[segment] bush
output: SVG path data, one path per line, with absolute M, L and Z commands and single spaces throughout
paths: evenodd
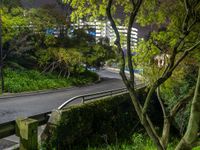
M 87 71 L 84 71 L 77 75 L 76 76 L 74 75 L 76 77 L 71 78 L 71 81 L 73 85 L 78 86 L 87 85 L 85 84 L 97 81 L 99 77 L 96 73 L 86 70 Z
M 133 131 L 133 126 L 137 123 L 134 110 L 132 109 L 132 105 L 129 100 L 129 96 L 127 93 L 126 95 L 122 95 L 111 98 L 108 98 L 90 103 L 86 103 L 85 105 L 77 106 L 70 107 L 70 109 L 66 109 L 62 111 L 62 118 L 58 124 L 57 129 L 51 131 L 49 124 L 48 124 L 42 137 L 42 139 L 46 141 L 45 145 L 45 149 L 51 149 L 55 148 L 59 149 L 69 149 L 74 147 L 78 144 L 80 146 L 86 147 L 90 143 L 95 144 L 110 143 L 115 142 L 118 137 L 126 138 L 130 137 L 130 136 Z M 53 134 L 49 135 L 49 130 Z M 58 116 L 54 118 L 59 118 Z
M 80 149 L 81 147 L 86 148 L 90 145 L 91 146 L 98 146 L 110 144 L 126 140 L 129 140 L 131 136 L 137 129 L 141 127 L 136 114 L 133 108 L 133 106 L 130 100 L 129 94 L 124 94 L 122 95 L 114 96 L 91 102 L 87 103 L 83 105 L 74 106 L 65 109 L 60 112 L 55 111 L 51 116 L 51 122 L 48 123 L 46 128 L 42 136 L 42 141 L 45 141 L 44 149 L 54 149 L 52 148 L 61 149 Z M 139 94 L 140 93 L 144 93 L 143 89 L 137 93 L 140 95 L 141 99 L 143 94 Z M 157 109 L 154 105 L 153 109 Z M 78 148 L 75 146 L 78 145 Z

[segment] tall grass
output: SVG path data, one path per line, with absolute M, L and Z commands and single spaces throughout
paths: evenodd
M 156 146 L 154 144 L 146 134 L 136 133 L 134 133 L 130 141 L 126 141 L 121 143 L 111 144 L 113 145 L 108 145 L 106 144 L 99 147 L 92 147 L 88 146 L 87 150 L 157 150 Z M 178 140 L 173 138 L 169 144 L 167 150 L 174 150 L 178 142 Z M 191 150 L 200 150 L 200 146 L 196 147 Z
M 142 134 L 138 133 L 134 133 L 130 141 L 126 141 L 121 143 L 111 144 L 113 145 L 107 145 L 107 144 L 97 147 L 92 147 L 88 146 L 87 150 L 157 150 L 155 145 L 154 144 L 147 135 Z M 175 139 L 173 142 L 174 143 L 169 144 L 168 149 L 169 150 L 174 150 L 175 145 L 176 141 Z

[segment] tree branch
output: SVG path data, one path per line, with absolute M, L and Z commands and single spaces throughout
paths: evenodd
M 133 90 L 134 88 L 134 72 L 132 60 L 131 47 L 131 33 L 133 24 L 136 16 L 142 3 L 142 0 L 138 0 L 136 4 L 137 5 L 135 5 L 133 0 L 131 0 L 132 8 L 133 6 L 132 10 L 129 20 L 127 35 L 127 50 L 128 64 L 130 76 L 130 84 Z
M 141 121 L 142 117 L 142 107 L 138 100 L 134 90 L 131 88 L 130 84 L 129 84 L 124 72 L 125 66 L 125 60 L 123 51 L 121 47 L 120 40 L 120 36 L 115 24 L 115 23 L 111 15 L 110 8 L 111 10 L 112 2 L 114 1 L 110 0 L 109 0 L 106 11 L 107 13 L 108 18 L 111 23 L 111 25 L 113 29 L 114 30 L 116 35 L 116 39 L 115 44 L 117 45 L 118 49 L 118 50 L 121 54 L 122 63 L 120 71 L 120 73 L 124 82 L 127 87 L 136 111 Z M 159 148 L 163 147 L 155 130 L 155 129 L 152 124 L 150 120 L 146 114 L 145 116 L 146 120 L 145 118 L 144 127 L 145 127 L 147 131 L 150 136 L 154 141 L 156 143 L 161 147 Z
M 159 86 L 156 91 L 158 99 L 159 102 L 163 113 L 164 118 L 167 117 L 166 108 L 165 110 L 163 99 L 162 101 L 160 90 L 160 86 Z
M 188 30 L 189 17 L 190 9 L 189 1 L 188 0 L 184 0 L 184 4 L 186 13 L 184 20 L 184 23 L 182 25 L 182 29 L 183 33 L 186 33 Z
M 121 46 L 120 39 L 120 35 L 115 23 L 115 22 L 111 14 L 111 9 L 113 1 L 114 0 L 109 0 L 106 8 L 106 12 L 108 19 L 109 20 L 114 31 L 116 36 L 115 45 L 117 46 L 118 50 L 118 51 L 121 55 L 120 73 L 121 76 L 124 82 L 127 86 L 128 87 L 130 87 L 130 85 L 126 76 L 125 71 L 125 58 L 124 53 Z
M 180 63 L 181 61 L 182 63 L 182 61 L 189 53 L 190 52 L 194 50 L 200 45 L 200 41 L 197 42 L 197 43 L 188 49 L 186 49 L 182 55 L 177 61 L 174 66 L 170 69 L 171 73 Z
M 153 45 L 156 46 L 162 53 L 163 49 L 158 45 L 157 41 L 152 41 Z

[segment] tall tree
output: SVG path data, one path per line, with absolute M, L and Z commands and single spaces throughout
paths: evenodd
M 194 97 L 192 103 L 189 124 L 185 135 L 177 147 L 176 150 L 191 148 L 195 142 L 197 143 L 200 124 L 199 123 L 200 116 L 199 113 L 199 82 L 197 82 L 195 93 L 194 95 L 192 90 L 187 96 L 177 102 L 177 103 L 169 112 L 166 108 L 162 99 L 159 100 L 162 110 L 164 116 L 162 133 L 160 136 L 147 113 L 150 106 L 149 105 L 152 100 L 153 93 L 171 77 L 175 70 L 188 55 L 194 53 L 198 54 L 199 52 L 200 39 L 198 33 L 199 33 L 200 11 L 200 0 L 190 0 L 178 1 L 168 0 L 164 1 L 148 0 L 130 0 L 126 1 L 122 0 L 104 0 L 100 1 L 82 0 L 63 0 L 64 3 L 68 3 L 72 8 L 71 20 L 75 21 L 81 18 L 99 18 L 106 15 L 115 33 L 116 37 L 115 44 L 117 47 L 120 60 L 120 74 L 129 92 L 133 104 L 141 123 L 144 127 L 150 137 L 154 142 L 159 150 L 163 150 L 167 149 L 171 124 L 175 116 L 185 102 L 193 96 Z M 159 76 L 149 87 L 147 96 L 143 105 L 140 102 L 135 90 L 134 78 L 135 59 L 131 54 L 130 37 L 131 39 L 131 29 L 137 17 L 137 19 L 140 24 L 155 24 L 159 27 L 165 26 L 166 30 L 162 32 L 155 32 L 150 44 L 150 49 L 159 50 L 165 54 L 169 54 L 170 56 L 165 67 L 161 71 Z M 125 56 L 121 46 L 121 37 L 117 28 L 115 19 L 113 15 L 120 10 L 122 10 L 126 17 L 121 19 L 128 28 L 127 35 L 127 59 Z M 130 78 L 125 75 L 126 58 L 130 74 Z M 165 37 L 165 41 L 161 41 L 163 37 Z
M 8 13 L 10 13 L 12 9 L 12 8 L 21 7 L 22 5 L 21 6 L 21 1 L 19 0 L 11 0 L 13 1 L 7 0 L 2 0 L 2 5 L 3 5 L 8 8 Z

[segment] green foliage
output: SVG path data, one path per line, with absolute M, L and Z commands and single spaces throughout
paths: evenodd
M 165 23 L 166 19 L 166 13 L 165 15 L 162 8 L 161 10 L 161 7 L 162 3 L 157 2 L 159 1 L 153 0 L 145 0 L 141 8 L 137 17 L 137 21 L 140 25 L 144 26 L 148 25 L 152 23 L 158 24 L 159 25 Z M 164 8 L 165 10 L 169 8 Z M 171 7 L 174 5 L 170 6 Z
M 73 9 L 73 10 L 70 16 L 72 22 L 75 22 L 79 20 L 77 19 L 82 19 L 91 20 L 93 21 L 95 19 L 102 19 L 106 17 L 106 12 L 107 0 L 98 1 L 92 0 L 62 0 L 63 4 L 69 4 Z M 120 6 L 124 8 L 124 14 L 129 14 L 132 8 L 132 6 L 129 2 L 122 0 L 118 0 L 114 2 L 112 8 L 112 14 L 115 14 L 118 7 Z M 119 22 L 123 21 L 122 22 L 124 23 L 124 19 L 120 18 L 119 18 L 115 20 L 120 20 Z
M 42 74 L 38 71 L 34 70 L 23 70 L 6 68 L 4 72 L 5 74 L 5 92 L 15 93 L 19 92 L 30 91 L 34 91 L 48 89 L 55 89 L 65 87 L 74 86 L 74 85 L 78 86 L 86 84 L 93 82 L 97 79 L 97 75 L 93 73 L 88 72 L 84 72 L 82 73 L 83 75 L 78 78 L 75 77 L 71 78 L 58 78 L 57 75 L 48 73 L 46 74 Z
M 133 133 L 139 129 L 142 130 L 141 126 L 131 103 L 129 94 L 122 94 L 114 96 L 103 98 L 89 102 L 85 102 L 82 106 L 81 104 L 73 106 L 67 108 L 62 110 L 62 112 L 57 115 L 51 115 L 55 117 L 51 119 L 56 121 L 59 117 L 61 121 L 50 122 L 44 132 L 46 137 L 44 145 L 44 149 L 51 149 L 55 148 L 66 149 L 87 149 L 87 147 L 100 147 L 103 145 L 104 149 L 109 144 L 114 145 L 119 142 L 130 141 Z M 160 111 L 155 104 L 152 104 L 154 111 L 150 111 L 151 115 L 154 116 Z M 140 135 L 136 135 L 138 136 L 134 136 L 135 142 L 141 145 L 143 142 Z M 143 100 L 144 95 L 144 88 L 137 91 L 138 96 Z M 51 126 L 51 124 L 55 124 L 58 126 Z M 157 121 L 159 120 L 157 117 Z M 159 115 L 155 116 L 158 117 Z
M 103 66 L 103 64 L 108 58 L 108 56 L 105 56 L 108 54 L 108 50 L 103 47 L 102 45 L 98 44 L 95 45 L 88 49 L 88 50 L 85 54 L 85 63 L 89 66 L 93 66 L 98 67 Z
M 120 140 L 119 137 L 124 138 L 129 138 L 133 131 L 135 130 L 134 125 L 137 125 L 137 120 L 134 115 L 135 113 L 131 108 L 131 104 L 129 100 L 129 94 L 115 96 L 112 98 L 107 98 L 99 100 L 79 106 L 73 106 L 68 109 L 65 109 L 62 113 L 62 118 L 60 122 L 55 130 L 52 131 L 53 135 L 49 136 L 48 134 L 49 139 L 45 142 L 46 148 L 44 149 L 51 149 L 55 147 L 58 147 L 66 149 L 76 147 L 77 143 L 79 147 L 87 147 L 88 144 L 94 145 L 96 144 L 98 145 L 104 143 L 109 143 L 116 142 L 116 139 Z
M 89 17 L 92 19 L 94 19 L 98 17 L 100 15 L 105 16 L 105 6 L 107 1 L 105 0 L 101 1 L 89 0 L 75 0 L 71 1 L 67 0 L 62 1 L 65 3 L 70 3 L 70 6 L 75 9 L 74 10 L 71 15 L 71 19 L 72 21 L 76 21 L 79 19 L 77 18 Z M 90 5 L 88 6 L 86 8 L 86 5 Z
M 157 150 L 156 146 L 154 144 L 150 139 L 148 136 L 143 133 L 133 133 L 132 138 L 128 141 L 123 142 L 110 145 L 105 145 L 97 147 L 90 147 L 86 149 L 88 150 Z M 174 150 L 175 145 L 176 141 L 177 140 L 173 141 L 173 142 L 169 144 L 168 149 L 169 150 Z
M 200 146 L 196 147 L 191 150 L 200 150 Z
M 45 8 L 32 9 L 26 10 L 20 7 L 14 8 L 8 13 L 8 7 L 2 8 L 3 12 L 3 48 L 5 56 L 5 62 L 8 62 L 12 61 L 24 67 L 28 68 L 39 67 L 45 72 L 57 72 L 61 76 L 69 76 L 71 74 L 79 72 L 82 65 L 99 67 L 103 65 L 105 61 L 111 57 L 113 57 L 113 53 L 111 47 L 107 44 L 100 43 L 96 45 L 95 43 L 95 39 L 87 34 L 84 30 L 75 30 L 72 37 L 70 39 L 67 35 L 63 30 L 60 34 L 64 34 L 62 36 L 56 37 L 52 34 L 46 34 L 45 31 L 49 29 L 53 30 L 56 26 L 56 28 L 60 27 L 60 31 L 65 29 L 63 27 L 62 17 L 55 16 L 56 12 L 51 9 Z
M 195 66 L 191 65 L 186 65 L 185 63 L 184 67 L 182 66 L 178 67 L 176 71 L 172 76 L 172 77 L 165 82 L 166 83 L 161 86 L 161 91 L 162 97 L 165 101 L 165 103 L 168 107 L 168 109 L 172 109 L 175 104 L 182 98 L 188 94 L 191 89 L 195 84 L 196 79 L 195 78 L 196 74 L 197 76 L 197 70 Z M 187 124 L 190 112 L 190 104 L 189 104 L 181 110 L 180 111 L 176 116 L 174 122 L 175 127 L 178 129 L 181 135 L 184 134 Z
M 36 8 L 29 9 L 27 12 L 25 9 L 25 13 L 29 22 L 33 22 L 32 23 L 37 30 L 37 31 L 41 31 L 45 29 L 52 28 L 61 24 L 65 24 L 65 20 L 64 15 L 61 14 L 58 10 L 53 7 L 51 7 L 45 6 L 47 7 L 40 8 L 34 9 Z
M 7 43 L 6 42 L 11 40 L 12 39 L 20 33 L 19 30 L 19 28 L 23 27 L 28 26 L 29 23 L 27 19 L 25 18 L 23 18 L 23 9 L 21 8 L 13 8 L 11 12 L 9 13 L 7 13 L 7 8 L 3 8 L 1 9 L 2 13 L 2 31 L 3 39 L 3 43 Z
M 57 40 L 54 35 L 46 35 L 44 41 L 45 46 L 48 47 L 52 47 L 56 45 L 57 41 Z
M 95 82 L 93 81 L 98 81 L 99 77 L 96 73 L 89 71 L 85 70 L 87 71 L 85 71 L 77 75 L 73 75 L 76 77 L 71 77 L 71 81 L 73 85 L 77 86 L 86 85 L 88 83 Z
M 146 41 L 142 41 L 137 49 L 138 55 L 133 57 L 134 63 L 134 69 L 139 66 L 144 69 L 144 76 L 147 80 L 147 82 L 151 89 L 147 98 L 147 102 L 142 111 L 143 112 L 145 108 L 149 108 L 148 103 L 151 97 L 151 92 L 161 86 L 161 94 L 166 107 L 168 106 L 167 113 L 169 108 L 182 98 L 194 84 L 188 83 L 187 72 L 185 68 L 190 64 L 192 64 L 197 67 L 199 64 L 200 53 L 199 42 L 200 38 L 199 34 L 200 30 L 199 26 L 200 22 L 200 5 L 199 0 L 178 1 L 170 0 L 161 1 L 151 0 L 144 0 L 137 15 L 137 22 L 142 26 L 150 25 L 154 31 L 153 30 L 149 37 Z M 91 18 L 104 18 L 105 14 L 105 8 L 109 1 L 74 0 L 66 0 L 65 3 L 68 3 L 73 9 L 71 20 L 75 22 L 80 18 L 89 20 Z M 121 10 L 121 14 L 123 13 L 121 20 L 125 22 L 121 24 L 126 24 L 128 19 L 134 19 L 130 17 L 130 11 L 132 8 L 131 2 L 137 2 L 135 1 L 128 1 L 116 0 L 114 1 L 110 1 L 112 6 L 111 10 L 114 19 L 116 10 Z M 185 59 L 185 56 L 193 50 L 195 51 L 190 54 L 190 58 Z M 158 63 L 162 61 L 163 63 L 161 67 Z M 198 46 L 193 47 L 196 43 Z M 119 38 L 123 38 L 121 34 Z M 193 78 L 197 74 L 193 74 Z M 186 139 L 185 143 L 189 143 Z M 123 44 L 121 42 L 117 45 Z M 110 20 L 112 19 L 108 16 Z M 80 11 L 84 10 L 84 12 Z M 133 96 L 134 92 L 132 92 Z
M 7 0 L 2 0 L 1 4 L 4 6 L 8 7 L 10 11 L 13 7 L 14 8 L 21 6 L 21 1 L 19 0 L 11 0 L 13 1 Z
M 4 63 L 8 65 L 12 63 L 18 64 L 23 67 L 30 69 L 38 68 L 46 72 L 52 72 L 57 73 L 60 78 L 60 76 L 64 77 L 66 76 L 68 77 L 74 74 L 79 74 L 84 66 L 88 67 L 89 66 L 99 67 L 103 65 L 106 60 L 113 56 L 111 47 L 107 44 L 100 43 L 96 45 L 95 43 L 95 39 L 87 34 L 84 30 L 75 30 L 72 37 L 68 37 L 66 28 L 64 30 L 65 20 L 65 16 L 49 5 L 42 8 L 37 8 L 25 9 L 17 5 L 17 7 L 12 7 L 16 0 L 11 2 L 4 0 L 5 4 L 1 9 L 3 13 L 2 17 L 3 23 L 3 45 Z M 47 32 L 54 32 L 55 29 L 58 29 L 55 31 L 60 31 L 59 36 Z
M 61 74 L 62 72 L 66 75 L 67 72 L 68 74 L 73 71 L 75 72 L 78 70 L 74 70 L 80 68 L 81 66 L 82 59 L 83 59 L 80 52 L 73 48 L 70 49 L 70 48 L 66 50 L 67 49 L 61 48 L 47 48 L 49 49 L 39 50 L 38 49 L 36 56 L 37 54 L 39 64 L 43 69 L 44 67 L 44 72 L 48 72 L 48 71 L 52 72 L 56 70 L 56 69 L 60 69 L 59 70 Z

